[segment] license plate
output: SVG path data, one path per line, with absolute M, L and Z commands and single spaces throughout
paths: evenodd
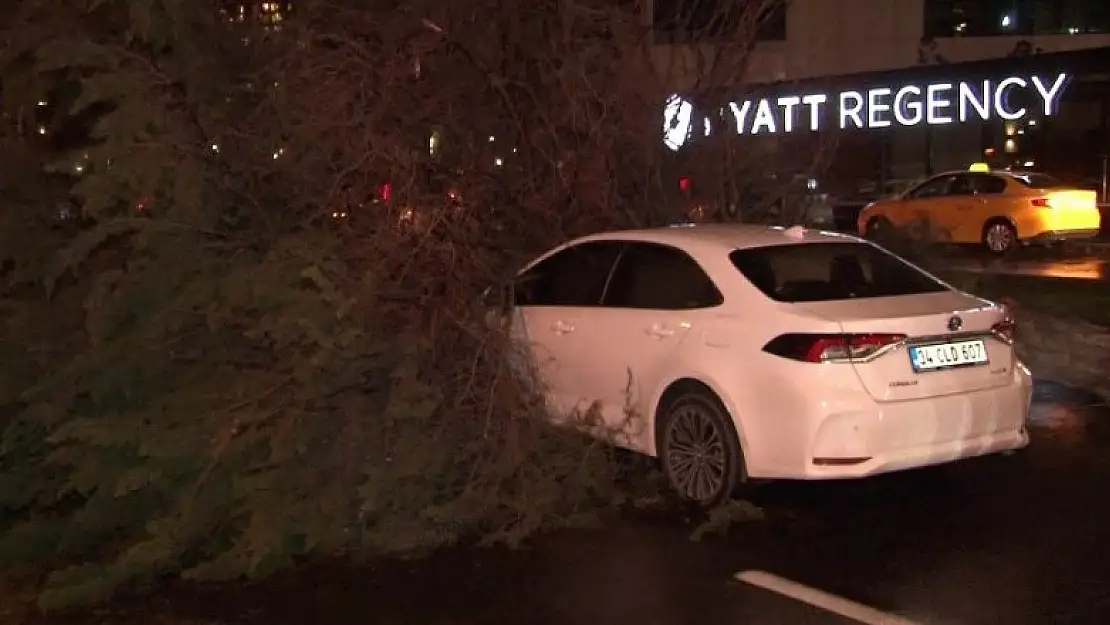
M 908 351 L 913 369 L 918 372 L 965 366 L 984 364 L 988 362 L 987 352 L 984 340 L 970 340 L 958 342 L 928 345 L 911 346 Z

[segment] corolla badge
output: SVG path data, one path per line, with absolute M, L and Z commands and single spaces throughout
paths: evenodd
M 963 324 L 962 318 L 958 316 L 952 316 L 948 321 L 947 326 L 949 331 L 953 332 L 958 331 L 962 328 Z

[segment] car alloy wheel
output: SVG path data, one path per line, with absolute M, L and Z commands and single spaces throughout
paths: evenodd
M 685 396 L 673 403 L 668 411 L 662 435 L 661 459 L 668 479 L 672 487 L 683 499 L 703 505 L 713 505 L 729 497 L 735 488 L 742 472 L 742 459 L 734 431 L 723 410 L 715 400 L 696 394 Z
M 989 225 L 988 226 L 984 235 L 984 240 L 988 249 L 995 253 L 1003 253 L 1012 249 L 1016 242 L 1016 234 L 1012 226 L 1003 222 L 996 222 Z

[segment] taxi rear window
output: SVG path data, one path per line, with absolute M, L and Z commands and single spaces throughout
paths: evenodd
M 1042 189 L 1067 187 L 1067 184 L 1050 175 L 1039 173 L 1011 173 L 1011 176 L 1020 183 L 1031 188 Z

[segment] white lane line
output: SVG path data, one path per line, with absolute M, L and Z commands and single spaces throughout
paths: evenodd
M 905 618 L 883 612 L 862 604 L 759 570 L 749 570 L 735 574 L 734 578 L 738 581 L 762 588 L 821 609 L 856 621 L 865 625 L 921 625 Z

